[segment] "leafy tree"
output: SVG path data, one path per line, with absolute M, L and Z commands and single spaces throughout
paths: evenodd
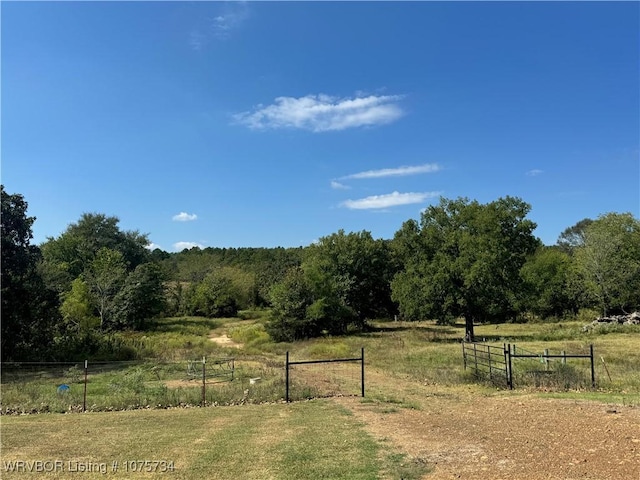
M 270 318 L 265 327 L 270 336 L 277 341 L 292 341 L 298 339 L 314 337 L 321 335 L 322 329 L 313 318 L 307 319 L 307 309 L 314 303 L 314 297 L 312 289 L 302 269 L 298 267 L 292 269 L 287 273 L 282 281 L 274 285 L 271 290 L 271 303 L 272 307 Z
M 2 360 L 10 360 L 43 358 L 45 349 L 50 343 L 55 328 L 59 320 L 57 309 L 57 295 L 46 287 L 36 267 L 41 258 L 41 253 L 38 247 L 31 244 L 32 228 L 35 218 L 27 216 L 28 205 L 23 196 L 18 194 L 8 194 L 2 184 L 0 188 L 1 202 L 1 348 Z
M 521 272 L 525 288 L 523 302 L 524 309 L 542 317 L 561 316 L 570 311 L 576 311 L 577 305 L 571 295 L 570 283 L 572 259 L 568 254 L 558 248 L 552 247 L 540 247 L 533 256 L 531 256 L 523 266 Z
M 531 207 L 518 198 L 507 197 L 485 204 L 462 198 L 455 200 L 441 199 L 439 205 L 429 207 L 423 212 L 419 226 L 415 221 L 406 222 L 394 238 L 394 246 L 404 265 L 404 270 L 396 275 L 392 283 L 392 298 L 398 302 L 401 315 L 411 320 L 435 318 L 444 324 L 461 316 L 465 318 L 466 337 L 472 340 L 474 336 L 473 326 L 475 321 L 503 321 L 515 317 L 522 283 L 520 271 L 527 257 L 535 251 L 540 242 L 532 235 L 536 224 L 525 218 Z
M 84 280 L 88 286 L 94 299 L 100 321 L 100 328 L 103 329 L 113 327 L 115 322 L 114 315 L 115 298 L 124 284 L 127 273 L 126 266 L 122 253 L 118 251 L 103 247 L 97 253 L 94 259 L 84 274 Z
M 232 317 L 236 315 L 238 311 L 237 294 L 231 279 L 218 270 L 212 272 L 206 276 L 202 282 L 196 285 L 189 296 L 189 300 L 188 307 L 191 314 L 203 316 L 211 318 L 222 317 Z
M 581 220 L 574 225 L 565 229 L 558 238 L 557 243 L 561 250 L 567 253 L 572 254 L 576 248 L 584 245 L 586 228 L 594 221 L 590 218 L 586 218 Z
M 319 239 L 319 241 L 308 248 L 302 266 L 313 288 L 317 298 L 325 298 L 324 305 L 342 305 L 355 313 L 361 327 L 367 319 L 388 316 L 396 310 L 391 298 L 390 283 L 394 273 L 391 251 L 387 243 L 381 240 L 374 240 L 368 231 L 347 234 L 341 230 L 336 233 Z
M 640 307 L 640 221 L 630 213 L 609 213 L 601 216 L 586 227 L 584 234 L 584 243 L 576 251 L 576 267 L 584 282 L 585 287 L 596 299 L 605 316 L 610 310 L 624 311 Z
M 62 304 L 60 308 L 66 330 L 76 332 L 85 332 L 97 327 L 100 325 L 100 320 L 95 315 L 95 309 L 93 303 L 94 300 L 91 292 L 87 284 L 82 278 L 79 277 L 72 282 L 70 291 L 64 294 Z
M 166 306 L 165 289 L 161 267 L 154 263 L 146 263 L 137 266 L 135 270 L 128 275 L 123 286 L 114 298 L 114 318 L 113 322 L 117 328 L 142 329 L 145 321 L 163 312 Z
M 118 225 L 119 221 L 117 217 L 94 213 L 84 213 L 78 222 L 72 224 L 57 238 L 49 238 L 42 246 L 45 263 L 43 267 L 44 274 L 50 286 L 60 292 L 68 291 L 71 281 L 89 269 L 99 252 L 103 249 L 107 249 L 119 252 L 127 270 L 132 271 L 139 265 L 148 261 L 150 254 L 146 248 L 150 243 L 147 236 L 135 231 L 121 231 Z

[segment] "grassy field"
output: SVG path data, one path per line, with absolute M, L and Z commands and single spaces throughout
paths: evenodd
M 102 468 L 120 478 L 153 478 L 169 464 L 131 464 L 135 461 L 170 462 L 173 470 L 164 473 L 179 479 L 222 478 L 276 479 L 299 478 L 428 478 L 433 465 L 408 453 L 411 447 L 385 442 L 385 437 L 372 435 L 368 418 L 394 419 L 418 411 L 428 420 L 435 401 L 462 408 L 462 416 L 477 399 L 522 403 L 533 397 L 553 401 L 591 401 L 606 405 L 640 406 L 640 329 L 635 327 L 583 334 L 580 322 L 486 325 L 476 326 L 476 336 L 497 346 L 508 342 L 528 351 L 583 352 L 595 345 L 597 390 L 578 385 L 570 388 L 536 388 L 532 385 L 518 385 L 515 391 L 500 390 L 489 384 L 475 384 L 463 369 L 460 341 L 463 325 L 439 326 L 432 323 L 375 322 L 371 331 L 343 337 L 315 339 L 288 344 L 271 342 L 263 330 L 261 318 L 211 320 L 184 318 L 159 320 L 153 332 L 128 333 L 125 341 L 147 353 L 161 352 L 160 359 L 94 375 L 89 384 L 102 406 L 113 404 L 116 408 L 147 407 L 139 410 L 77 414 L 1 415 L 2 478 L 102 478 Z M 292 360 L 357 357 L 365 347 L 367 396 L 356 405 L 365 412 L 359 417 L 341 403 L 324 399 L 284 404 L 284 353 L 289 350 Z M 172 403 L 199 404 L 202 387 L 184 379 L 184 359 L 202 355 L 212 358 L 234 356 L 237 368 L 234 380 L 207 387 L 207 405 L 243 404 L 239 406 L 200 408 L 165 408 Z M 1 406 L 24 404 L 56 411 L 55 401 L 64 412 L 64 400 L 51 393 L 51 385 L 63 381 L 82 383 L 76 372 L 65 372 L 60 377 L 31 383 L 9 382 L 3 377 Z M 330 375 L 343 380 L 344 395 L 359 394 L 358 364 L 354 368 L 331 364 L 305 376 L 311 386 L 307 388 L 301 383 L 293 398 L 322 394 L 323 383 Z M 9 472 L 15 461 L 63 462 L 24 465 L 21 472 Z M 158 361 L 173 367 L 159 371 Z M 262 379 L 255 385 L 248 383 L 254 376 Z M 153 471 L 132 472 L 133 466 Z M 90 472 L 72 471 L 84 468 L 95 469 Z M 55 472 L 40 472 L 46 466 Z M 303 382 L 301 373 L 294 381 Z

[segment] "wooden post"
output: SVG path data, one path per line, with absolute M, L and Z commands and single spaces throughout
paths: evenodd
M 548 356 L 549 354 L 549 350 L 547 349 L 545 349 L 543 355 L 543 359 L 545 366 L 545 371 L 548 371 L 549 369 L 549 360 Z

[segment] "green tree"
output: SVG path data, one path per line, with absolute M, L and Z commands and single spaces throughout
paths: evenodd
M 465 317 L 466 338 L 474 339 L 473 324 L 477 321 L 505 321 L 515 317 L 522 286 L 520 271 L 528 256 L 534 252 L 540 243 L 532 234 L 536 225 L 526 217 L 531 207 L 518 198 L 507 197 L 485 204 L 462 198 L 457 200 L 441 199 L 439 205 L 428 207 L 422 214 L 420 224 L 409 220 L 394 237 L 395 248 L 404 266 L 403 271 L 396 275 L 392 283 L 392 298 L 399 303 L 400 314 L 411 320 L 434 318 L 443 323 L 451 322 L 458 317 Z
M 114 298 L 114 319 L 113 323 L 116 328 L 142 329 L 145 325 L 145 321 L 158 315 L 166 309 L 166 301 L 164 281 L 161 267 L 154 263 L 146 263 L 137 266 L 135 270 L 128 275 L 122 287 Z
M 314 303 L 314 294 L 305 274 L 301 268 L 297 267 L 289 270 L 282 281 L 274 285 L 271 289 L 270 299 L 272 307 L 269 320 L 265 326 L 266 330 L 275 341 L 288 341 L 319 336 L 322 331 L 322 327 L 314 318 L 307 318 L 307 309 Z
M 316 298 L 324 299 L 324 305 L 342 305 L 355 313 L 361 328 L 367 319 L 389 316 L 396 310 L 391 298 L 390 283 L 395 272 L 393 267 L 391 251 L 387 243 L 381 240 L 375 240 L 368 231 L 347 234 L 341 230 L 336 233 L 322 238 L 308 248 L 302 266 L 314 290 Z
M 57 238 L 49 238 L 42 246 L 44 260 L 43 273 L 49 285 L 61 293 L 68 290 L 72 281 L 90 268 L 96 257 L 102 249 L 106 249 L 119 252 L 128 271 L 132 271 L 139 265 L 149 261 L 150 253 L 146 248 L 149 244 L 148 236 L 135 231 L 121 231 L 118 225 L 119 221 L 117 217 L 96 213 L 84 213 L 78 222 L 72 224 Z
M 583 246 L 585 239 L 585 231 L 590 224 L 594 222 L 589 217 L 581 220 L 574 225 L 565 229 L 558 237 L 557 244 L 560 249 L 566 253 L 572 254 L 576 248 Z
M 232 280 L 219 270 L 215 270 L 207 275 L 203 280 L 193 288 L 192 292 L 188 297 L 188 307 L 192 315 L 198 315 L 211 318 L 222 317 L 232 317 L 237 315 L 238 310 L 237 295 Z
M 3 361 L 12 360 L 44 358 L 46 346 L 50 344 L 54 331 L 59 319 L 56 293 L 46 288 L 37 268 L 41 255 L 39 248 L 31 244 L 32 236 L 32 228 L 35 218 L 27 216 L 28 205 L 23 196 L 18 194 L 8 194 L 2 184 L 0 188 L 1 200 L 1 317 L 1 353 Z
M 576 251 L 575 257 L 577 269 L 583 280 L 585 288 L 594 296 L 599 307 L 605 316 L 610 310 L 625 311 L 640 307 L 640 221 L 630 213 L 609 213 L 601 216 L 586 227 L 584 234 L 584 243 Z
M 112 328 L 116 322 L 114 315 L 115 298 L 124 284 L 127 275 L 125 262 L 122 254 L 118 251 L 103 247 L 98 252 L 88 268 L 83 275 L 85 281 L 91 291 L 100 321 L 100 329 Z
M 95 314 L 94 299 L 88 286 L 84 280 L 79 277 L 72 282 L 71 286 L 71 290 L 63 295 L 63 301 L 60 309 L 64 322 L 64 326 L 66 330 L 76 332 L 86 332 L 92 330 L 100 325 L 100 321 Z
M 571 295 L 571 291 L 569 287 L 572 259 L 568 254 L 556 247 L 543 247 L 538 248 L 535 254 L 528 259 L 521 269 L 521 274 L 524 281 L 523 309 L 544 318 L 554 316 L 560 317 L 568 312 L 576 311 L 577 307 L 575 300 Z

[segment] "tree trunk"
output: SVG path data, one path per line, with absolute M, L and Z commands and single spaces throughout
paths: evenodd
M 474 333 L 474 325 L 473 316 L 469 315 L 465 317 L 465 341 L 472 342 L 476 341 L 475 340 Z

